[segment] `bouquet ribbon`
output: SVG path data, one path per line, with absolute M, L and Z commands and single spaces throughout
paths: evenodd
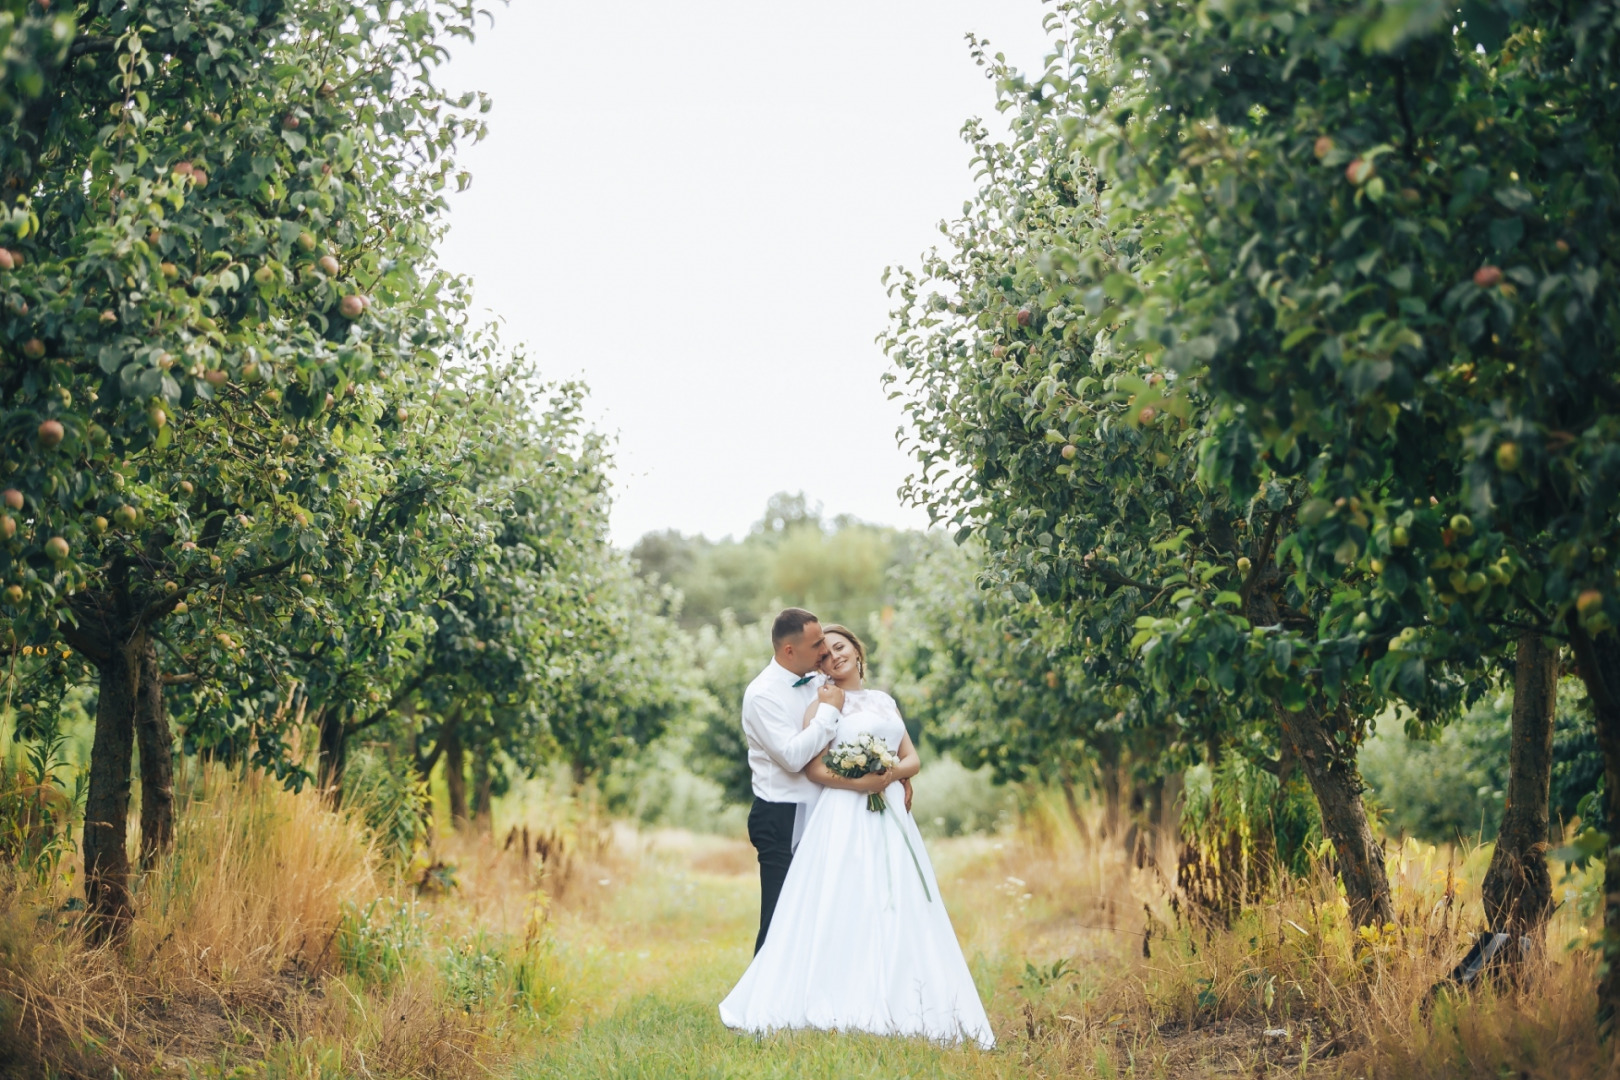
M 898 814 L 885 801 L 885 807 L 888 811 L 907 848 L 915 867 L 927 901 L 932 903 L 932 897 L 920 861 Z

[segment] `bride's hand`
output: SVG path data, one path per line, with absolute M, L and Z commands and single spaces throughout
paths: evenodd
M 832 705 L 837 710 L 842 711 L 845 703 L 845 693 L 842 689 L 831 683 L 825 683 L 817 690 L 819 703 Z

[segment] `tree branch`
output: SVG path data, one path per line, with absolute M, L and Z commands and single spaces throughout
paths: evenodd
M 150 604 L 142 611 L 137 620 L 137 625 L 143 625 L 168 613 L 191 592 L 210 589 L 215 586 L 228 583 L 227 577 L 221 573 L 183 586 L 174 593 Z M 241 583 L 285 570 L 293 565 L 297 556 L 290 556 L 286 559 L 241 573 L 236 576 L 236 582 Z
M 106 643 L 85 632 L 81 626 L 71 627 L 63 623 L 59 628 L 59 633 L 70 646 L 99 665 L 107 662 L 111 657 L 111 652 Z
M 69 49 L 69 58 L 73 59 L 93 53 L 104 53 L 113 51 L 116 47 L 116 39 L 111 37 L 95 36 L 80 38 L 74 41 Z
M 1419 163 L 1416 134 L 1406 103 L 1406 84 L 1404 59 L 1396 60 L 1396 102 L 1399 116 L 1407 137 L 1403 150 L 1409 162 L 1416 167 Z
M 432 665 L 427 665 L 409 682 L 402 686 L 388 701 L 380 706 L 361 721 L 348 725 L 347 734 L 352 736 L 382 721 L 429 678 L 438 672 Z

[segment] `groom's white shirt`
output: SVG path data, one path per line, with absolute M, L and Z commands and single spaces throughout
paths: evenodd
M 743 697 L 742 718 L 754 794 L 767 802 L 798 803 L 793 842 L 796 847 L 809 811 L 820 795 L 821 787 L 803 775 L 802 769 L 830 742 L 841 713 L 831 705 L 821 704 L 808 727 L 802 722 L 806 709 L 815 699 L 824 677 L 814 672 L 809 682 L 795 688 L 794 683 L 800 678 L 773 660 L 750 684 Z

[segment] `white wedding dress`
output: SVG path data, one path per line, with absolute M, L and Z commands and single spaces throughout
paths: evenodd
M 924 1037 L 949 1043 L 969 1039 L 988 1049 L 994 1045 L 993 1033 L 939 893 L 935 876 L 914 821 L 905 809 L 903 787 L 896 781 L 884 793 L 889 809 L 870 812 L 865 793 L 832 788 L 822 790 L 795 853 L 763 947 L 718 1010 L 726 1026 L 753 1032 L 806 1028 Z M 849 692 L 833 741 L 838 744 L 870 731 L 897 752 L 905 729 L 894 700 L 879 690 Z

